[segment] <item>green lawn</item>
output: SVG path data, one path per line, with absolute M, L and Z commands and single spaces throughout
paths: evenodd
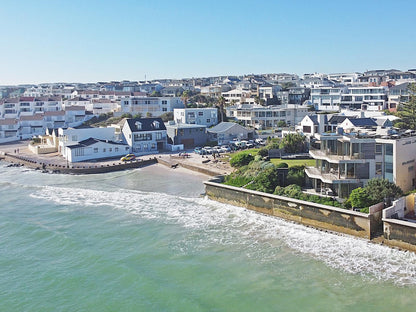
M 276 165 L 277 165 L 281 163 L 286 163 L 290 166 L 289 167 L 305 165 L 308 166 L 315 166 L 315 160 L 313 159 L 279 159 L 275 158 L 277 159 L 271 159 L 271 162 Z

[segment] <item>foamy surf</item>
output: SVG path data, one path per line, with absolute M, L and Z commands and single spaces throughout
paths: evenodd
M 354 274 L 358 274 L 381 280 L 389 280 L 399 285 L 416 285 L 416 254 L 409 252 L 392 249 L 385 246 L 374 244 L 359 238 L 328 233 L 250 211 L 241 208 L 215 202 L 205 198 L 186 198 L 159 193 L 136 191 L 121 189 L 113 192 L 96 190 L 61 187 L 45 186 L 40 190 L 31 194 L 33 198 L 50 201 L 66 206 L 107 207 L 124 210 L 140 218 L 171 224 L 177 224 L 188 229 L 195 235 L 189 235 L 194 241 L 181 242 L 181 248 L 186 251 L 186 245 L 196 245 L 200 248 L 206 248 L 215 245 L 233 246 L 243 250 L 251 259 L 273 263 L 283 244 L 296 252 L 307 255 L 325 263 L 332 268 Z

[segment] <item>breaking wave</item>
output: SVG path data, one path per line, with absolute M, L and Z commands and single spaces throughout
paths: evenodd
M 386 246 L 374 244 L 366 240 L 353 237 L 328 233 L 230 205 L 220 203 L 204 198 L 186 198 L 159 193 L 136 191 L 121 189 L 114 191 L 106 191 L 50 186 L 43 186 L 40 190 L 33 192 L 31 196 L 38 199 L 52 201 L 60 205 L 79 207 L 106 207 L 123 210 L 141 219 L 154 220 L 169 224 L 177 224 L 190 230 L 193 235 L 186 241 L 181 242 L 181 251 L 190 248 L 203 248 L 220 245 L 229 246 L 238 246 L 245 251 L 246 255 L 258 261 L 274 262 L 283 246 L 287 246 L 295 252 L 307 255 L 325 263 L 331 268 L 382 280 L 388 280 L 399 285 L 416 285 L 416 254 L 410 252 L 393 249 Z

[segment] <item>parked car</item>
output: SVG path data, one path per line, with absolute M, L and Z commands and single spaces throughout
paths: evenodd
M 222 145 L 220 149 L 221 152 L 226 153 L 230 152 L 231 150 L 231 148 L 227 145 Z
M 195 153 L 200 155 L 204 155 L 207 154 L 205 149 L 204 149 L 200 147 L 195 147 L 194 152 Z
M 220 146 L 215 146 L 212 148 L 213 152 L 218 153 L 220 153 L 220 148 L 221 150 Z
M 211 146 L 205 146 L 203 149 L 205 150 L 207 154 L 212 154 L 213 150 Z
M 126 155 L 119 160 L 122 161 L 129 161 L 137 159 L 135 158 L 137 157 L 133 154 L 128 154 Z

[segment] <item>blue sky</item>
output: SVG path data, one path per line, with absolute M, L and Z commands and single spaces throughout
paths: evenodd
M 167 78 L 202 77 L 220 75 L 235 75 L 251 73 L 267 73 L 290 72 L 300 74 L 312 72 L 340 72 L 363 71 L 370 69 L 393 68 L 404 70 L 416 67 L 416 1 L 411 0 L 311 1 L 225 1 L 122 1 L 68 1 L 15 1 L 3 0 L 0 6 L 1 47 L 0 54 L 1 65 L 0 84 L 56 82 L 90 82 L 128 79 L 137 80 Z

